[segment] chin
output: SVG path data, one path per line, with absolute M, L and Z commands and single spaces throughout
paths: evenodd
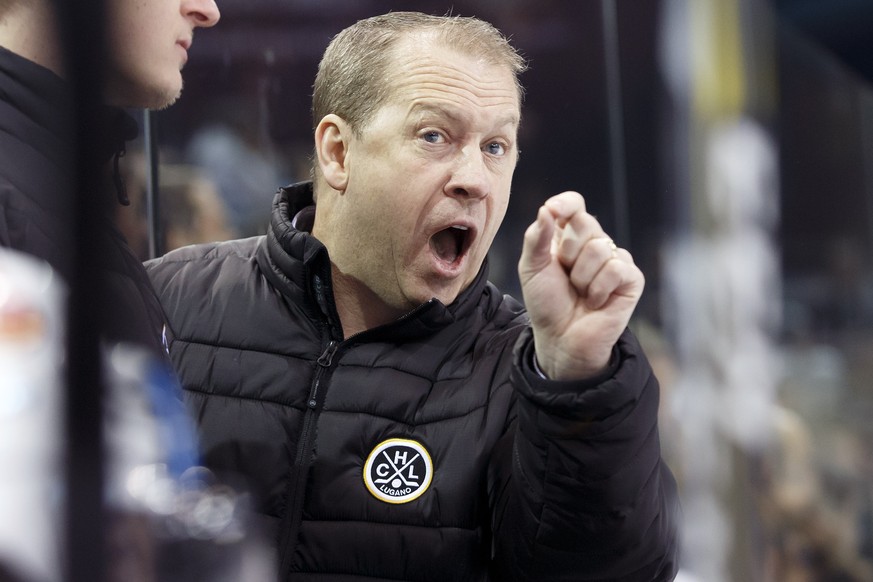
M 148 102 L 140 106 L 152 110 L 163 110 L 174 104 L 181 96 L 182 88 L 181 82 L 177 84 L 168 84 L 162 87 L 158 86 L 153 87 L 151 91 L 143 93 L 149 96 Z
M 178 93 L 165 95 L 162 99 L 157 100 L 152 104 L 144 107 L 151 110 L 163 110 L 168 108 L 176 102 L 181 95 L 179 91 Z
M 181 75 L 176 79 L 168 80 L 162 83 L 132 83 L 118 84 L 114 86 L 108 85 L 106 104 L 124 108 L 139 108 L 153 110 L 162 110 L 175 103 L 181 94 L 182 88 Z

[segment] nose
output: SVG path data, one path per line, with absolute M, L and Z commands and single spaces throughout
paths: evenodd
M 214 0 L 182 0 L 181 9 L 183 16 L 191 21 L 195 27 L 212 27 L 220 20 L 220 12 Z
M 491 185 L 489 172 L 485 165 L 485 156 L 479 148 L 474 146 L 469 146 L 462 149 L 459 153 L 451 175 L 445 189 L 447 194 L 454 197 L 483 198 L 490 194 Z

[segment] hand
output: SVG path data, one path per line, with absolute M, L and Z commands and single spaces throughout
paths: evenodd
M 536 221 L 525 231 L 523 251 L 518 265 L 523 296 L 531 321 L 537 360 L 541 369 L 551 380 L 579 380 L 593 377 L 606 368 L 614 345 L 627 325 L 644 287 L 644 277 L 627 250 L 617 248 L 596 219 L 587 213 L 584 198 L 576 192 L 564 192 L 549 199 L 539 209 Z

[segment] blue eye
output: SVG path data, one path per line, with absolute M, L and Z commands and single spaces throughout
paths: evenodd
M 429 143 L 437 143 L 440 141 L 441 137 L 440 133 L 436 131 L 428 131 L 423 135 L 423 139 Z
M 503 155 L 505 152 L 505 148 L 501 143 L 497 142 L 490 142 L 486 147 L 487 153 L 494 155 Z

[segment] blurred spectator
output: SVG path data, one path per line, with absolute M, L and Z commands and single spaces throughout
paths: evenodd
M 776 435 L 773 445 L 763 460 L 765 468 L 765 487 L 760 496 L 761 514 L 770 537 L 768 560 L 770 579 L 784 582 L 873 582 L 873 567 L 862 554 L 859 517 L 863 514 L 861 491 L 862 483 L 857 480 L 861 449 L 854 436 L 838 427 L 830 427 L 825 433 L 837 436 L 822 448 L 826 453 L 817 453 L 814 432 L 801 417 L 789 409 L 780 408 L 774 419 Z
M 814 272 L 786 277 L 786 335 L 789 341 L 815 337 L 819 341 L 835 342 L 843 332 L 866 329 L 873 325 L 873 271 L 868 254 L 858 239 L 847 235 L 832 238 L 823 243 L 821 259 L 824 267 Z
M 189 244 L 227 240 L 237 237 L 237 231 L 228 223 L 226 207 L 218 192 L 216 184 L 199 169 L 188 164 L 161 164 L 159 172 L 158 194 L 160 198 L 160 233 L 164 234 L 159 247 L 167 251 Z M 125 164 L 124 174 L 130 204 L 128 208 L 119 209 L 118 216 L 119 226 L 136 254 L 143 260 L 149 259 L 149 249 L 147 216 L 145 166 L 141 152 L 128 154 Z
M 229 225 L 241 236 L 261 234 L 266 231 L 265 209 L 269 209 L 277 187 L 293 181 L 282 170 L 267 146 L 260 144 L 260 122 L 257 118 L 258 105 L 248 101 L 228 98 L 219 102 L 215 121 L 210 121 L 200 127 L 191 138 L 186 149 L 186 158 L 193 164 L 202 168 L 214 180 L 221 198 L 226 208 Z

